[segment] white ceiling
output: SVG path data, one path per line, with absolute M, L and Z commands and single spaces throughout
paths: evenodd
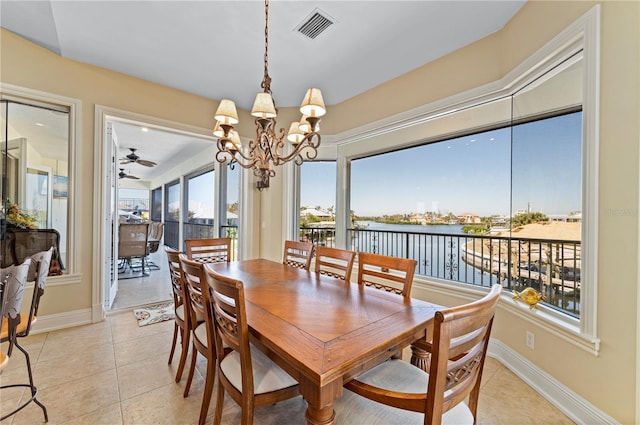
M 241 108 L 250 109 L 264 73 L 264 3 L 259 1 L 11 1 L 0 1 L 0 25 L 64 57 L 116 71 L 216 100 L 231 98 Z M 272 0 L 269 7 L 269 74 L 273 80 L 271 86 L 277 106 L 294 106 L 299 104 L 307 87 L 321 88 L 326 105 L 336 104 L 410 71 L 501 29 L 527 1 L 501 1 L 288 1 Z M 147 146 L 138 129 L 117 129 L 123 156 L 128 153 L 128 147 L 137 147 L 139 156 L 162 164 L 166 158 L 151 158 L 152 152 L 174 155 L 157 140 Z M 335 23 L 314 39 L 306 38 L 294 29 L 315 11 L 319 11 Z

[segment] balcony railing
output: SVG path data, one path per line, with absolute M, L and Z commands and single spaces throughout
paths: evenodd
M 520 291 L 529 286 L 542 292 L 548 305 L 576 317 L 580 314 L 580 263 L 581 241 L 519 238 L 432 233 L 420 233 L 380 230 L 348 229 L 349 249 L 398 257 L 411 258 L 419 262 L 415 274 L 468 284 L 488 287 L 499 282 L 505 289 Z M 318 245 L 335 246 L 335 229 L 302 227 L 300 231 L 300 240 L 309 240 Z

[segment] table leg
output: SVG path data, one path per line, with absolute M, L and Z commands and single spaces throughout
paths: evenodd
M 428 373 L 430 366 L 431 354 L 430 350 L 425 346 L 421 346 L 420 340 L 415 342 L 411 346 L 412 354 L 410 362 L 413 365 L 423 370 Z
M 333 404 L 334 400 L 341 396 L 343 391 L 341 378 L 320 388 L 315 384 L 303 378 L 300 381 L 300 392 L 307 402 L 308 406 L 305 416 L 307 420 L 307 425 L 333 425 L 335 422 L 335 412 L 333 409 Z

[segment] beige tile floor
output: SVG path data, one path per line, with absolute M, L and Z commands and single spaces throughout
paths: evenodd
M 131 311 L 122 311 L 108 316 L 105 322 L 29 336 L 23 342 L 31 356 L 36 384 L 39 388 L 39 399 L 47 406 L 50 424 L 196 424 L 198 419 L 204 381 L 205 361 L 200 358 L 190 396 L 182 398 L 186 374 L 180 383 L 173 382 L 178 361 L 177 356 L 171 365 L 167 364 L 173 330 L 173 322 L 164 322 L 139 328 Z M 488 358 L 485 367 L 477 423 L 481 425 L 500 424 L 572 424 L 570 420 L 496 360 Z M 273 406 L 256 409 L 255 424 L 289 424 L 304 423 L 304 401 L 298 398 Z M 27 381 L 23 357 L 17 351 L 0 377 L 2 385 Z M 43 423 L 43 414 L 39 407 L 31 402 L 25 409 L 0 423 L 14 425 Z M 3 415 L 14 407 L 24 395 L 22 391 L 7 389 L 0 393 L 0 409 Z M 239 409 L 231 399 L 226 398 L 223 423 L 229 425 L 239 423 Z M 207 423 L 212 423 L 215 399 L 215 393 L 210 407 Z
M 159 267 L 159 270 L 151 270 L 147 276 L 140 276 L 140 272 L 120 274 L 119 287 L 117 294 L 111 308 L 112 311 L 119 311 L 125 309 L 129 309 L 137 306 L 172 300 L 172 290 L 169 276 L 167 259 L 164 245 L 157 252 L 150 254 L 150 260 Z

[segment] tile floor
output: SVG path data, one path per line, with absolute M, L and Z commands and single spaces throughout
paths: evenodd
M 202 377 L 206 366 L 204 359 L 200 358 L 190 395 L 185 399 L 182 395 L 187 373 L 179 383 L 173 382 L 178 361 L 177 355 L 171 365 L 167 364 L 173 330 L 173 321 L 138 327 L 132 312 L 128 310 L 110 314 L 104 322 L 63 330 L 28 336 L 22 343 L 31 355 L 36 385 L 40 388 L 39 399 L 47 406 L 50 424 L 150 424 L 197 424 L 204 381 Z M 572 424 L 570 420 L 496 360 L 487 358 L 479 405 L 478 424 Z M 304 401 L 298 398 L 277 405 L 256 410 L 255 424 L 289 424 L 304 423 Z M 23 357 L 17 351 L 0 377 L 2 385 L 27 381 Z M 19 413 L 2 421 L 2 425 L 38 424 L 43 422 L 43 414 L 38 406 L 32 403 Z M 0 395 L 0 410 L 4 414 L 14 407 L 24 395 L 21 390 L 5 389 Z M 227 396 L 222 423 L 229 425 L 240 423 L 239 408 Z M 210 407 L 207 423 L 212 423 L 215 399 L 215 393 Z
M 111 308 L 112 311 L 117 311 L 129 309 L 143 305 L 172 300 L 172 290 L 168 270 L 168 266 L 166 253 L 162 245 L 157 252 L 150 254 L 150 259 L 154 264 L 158 266 L 159 270 L 151 270 L 148 276 L 139 277 L 141 272 L 129 273 L 124 273 L 119 275 L 118 291 Z

